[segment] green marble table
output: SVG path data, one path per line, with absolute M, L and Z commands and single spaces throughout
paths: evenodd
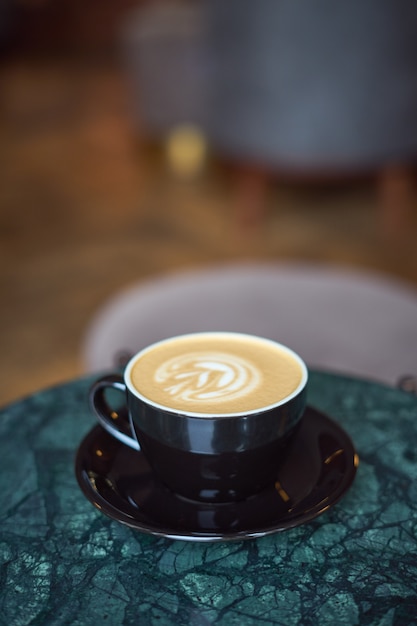
M 0 624 L 10 626 L 39 625 L 188 625 L 319 625 L 354 624 L 381 626 L 417 623 L 417 398 L 410 394 L 369 382 L 312 371 L 309 402 L 341 423 L 355 442 L 361 461 L 354 483 L 343 499 L 327 512 L 306 525 L 259 539 L 236 542 L 202 543 L 175 541 L 140 533 L 102 515 L 81 493 L 74 475 L 74 460 L 78 444 L 95 423 L 85 399 L 91 379 L 83 379 L 36 394 L 3 409 L 0 415 L 0 576 Z

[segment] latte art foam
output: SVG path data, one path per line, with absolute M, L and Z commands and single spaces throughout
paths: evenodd
M 181 355 L 171 358 L 160 366 L 155 373 L 155 382 L 160 385 L 162 390 L 178 401 L 189 402 L 193 401 L 205 403 L 216 401 L 222 398 L 233 399 L 242 398 L 259 387 L 262 379 L 261 371 L 247 360 L 232 354 L 217 352 L 195 352 Z
M 238 333 L 207 332 L 181 336 L 159 342 L 142 351 L 131 360 L 125 372 L 125 379 L 131 392 L 160 408 L 201 416 L 220 416 L 239 415 L 273 406 L 289 397 L 305 384 L 307 377 L 305 366 L 299 357 L 290 350 L 272 341 Z

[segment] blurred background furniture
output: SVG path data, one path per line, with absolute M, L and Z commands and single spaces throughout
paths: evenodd
M 219 265 L 203 270 L 178 273 L 135 285 L 109 299 L 92 319 L 83 345 L 83 358 L 87 372 L 96 372 L 114 368 L 124 362 L 128 356 L 153 342 L 175 335 L 198 331 L 223 330 L 251 333 L 282 342 L 298 352 L 309 366 L 359 376 L 395 385 L 402 376 L 417 373 L 417 291 L 397 281 L 378 274 L 338 270 L 325 266 L 284 263 L 248 264 Z
M 263 216 L 268 183 L 277 174 L 315 178 L 334 178 L 369 172 L 377 174 L 377 191 L 380 197 L 380 222 L 382 230 L 389 233 L 406 226 L 412 206 L 413 170 L 417 157 L 417 4 L 411 0 L 373 0 L 365 4 L 345 1 L 335 6 L 325 0 L 316 3 L 267 0 L 254 3 L 249 0 L 212 0 L 208 3 L 209 29 L 208 39 L 213 71 L 211 75 L 212 97 L 208 122 L 208 134 L 215 149 L 239 163 L 237 178 L 237 202 L 240 218 L 253 224 Z
M 372 169 L 417 158 L 417 43 L 415 35 L 417 28 L 417 6 L 412 0 L 371 0 L 366 3 L 339 2 L 337 8 L 327 0 L 319 0 L 313 4 L 283 0 L 261 0 L 255 4 L 249 0 L 210 0 L 208 4 L 210 53 L 214 67 L 213 73 L 212 132 L 217 146 L 237 159 L 244 158 L 269 167 L 329 173 L 347 170 Z
M 132 86 L 133 118 L 141 121 L 143 134 L 158 136 L 175 126 L 189 122 L 201 125 L 213 152 L 235 166 L 235 200 L 238 222 L 255 227 L 264 217 L 269 186 L 276 177 L 289 177 L 316 181 L 331 180 L 361 175 L 375 175 L 380 207 L 380 227 L 385 234 L 396 233 L 407 225 L 413 206 L 412 192 L 417 154 L 417 7 L 413 0 L 372 0 L 365 5 L 343 1 L 335 7 L 326 0 L 320 0 L 314 4 L 284 0 L 229 0 L 202 0 L 195 2 L 176 0 L 155 2 L 135 9 L 126 21 L 123 37 L 127 66 Z

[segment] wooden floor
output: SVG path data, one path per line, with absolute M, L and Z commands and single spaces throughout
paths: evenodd
M 417 285 L 416 211 L 402 236 L 388 240 L 381 230 L 379 207 L 371 180 L 327 187 L 275 183 L 271 191 L 266 218 L 258 232 L 241 232 L 232 209 L 233 188 L 225 170 L 211 161 L 199 177 L 187 181 L 175 176 L 167 165 L 162 148 L 141 148 L 128 113 L 128 92 L 123 74 L 115 60 L 89 61 L 41 59 L 31 61 L 27 58 L 10 58 L 0 65 L 1 96 L 0 107 L 0 283 L 2 298 L 0 313 L 0 404 L 83 373 L 80 351 L 87 325 L 102 303 L 119 289 L 144 279 L 185 268 L 239 260 L 301 260 L 382 272 Z

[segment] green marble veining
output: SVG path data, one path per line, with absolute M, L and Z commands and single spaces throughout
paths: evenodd
M 91 379 L 86 379 L 39 393 L 4 409 L 0 414 L 0 625 L 116 625 L 201 626 L 212 624 L 228 626 L 314 624 L 326 625 L 347 624 L 382 626 L 417 623 L 417 397 L 381 385 L 313 371 L 308 402 L 340 422 L 355 442 L 361 461 L 354 485 L 337 505 L 309 524 L 264 538 L 234 543 L 193 543 L 163 539 L 139 533 L 105 517 L 88 502 L 78 488 L 73 469 L 76 450 L 83 437 L 96 422 L 88 410 L 86 396 Z

